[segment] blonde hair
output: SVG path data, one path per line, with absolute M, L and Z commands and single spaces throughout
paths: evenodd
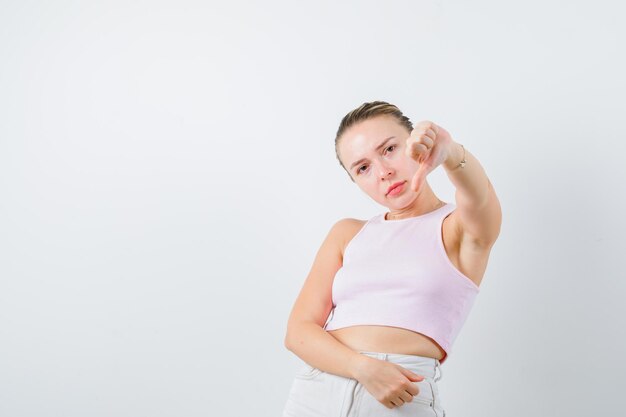
M 412 122 L 403 114 L 397 106 L 383 101 L 373 101 L 364 103 L 344 116 L 340 123 L 335 139 L 335 151 L 336 157 L 340 164 L 348 174 L 353 183 L 354 180 L 344 165 L 339 156 L 338 148 L 341 137 L 346 130 L 357 123 L 366 120 L 382 115 L 389 115 L 396 119 L 396 121 L 407 129 L 409 133 L 413 130 Z

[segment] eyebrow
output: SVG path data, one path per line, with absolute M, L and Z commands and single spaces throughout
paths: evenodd
M 387 142 L 392 139 L 396 137 L 395 136 L 391 136 L 383 141 L 382 143 L 377 146 L 375 150 L 377 151 L 381 148 L 384 147 Z M 357 165 L 361 163 L 367 159 L 368 158 L 363 158 L 355 162 L 350 166 L 350 170 L 351 170 Z

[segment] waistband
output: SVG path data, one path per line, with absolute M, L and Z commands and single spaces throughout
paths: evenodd
M 439 359 L 416 355 L 403 354 L 379 352 L 365 351 L 358 351 L 358 353 L 382 360 L 398 364 L 422 376 L 433 379 L 435 381 L 439 381 L 442 376 L 441 365 Z

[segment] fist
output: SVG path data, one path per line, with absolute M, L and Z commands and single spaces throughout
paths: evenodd
M 416 124 L 410 135 L 406 140 L 406 145 L 405 149 L 406 155 L 419 163 L 419 167 L 411 182 L 411 189 L 416 192 L 421 188 L 428 174 L 445 161 L 451 152 L 449 151 L 454 143 L 449 133 L 441 127 L 430 121 L 423 121 Z

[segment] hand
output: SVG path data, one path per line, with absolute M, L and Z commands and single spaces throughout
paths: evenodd
M 374 398 L 390 409 L 404 404 L 413 400 L 413 396 L 418 395 L 419 389 L 414 382 L 420 382 L 424 380 L 424 376 L 418 375 L 411 371 L 396 364 L 366 356 L 362 356 L 364 360 L 361 364 L 358 370 L 356 379 L 361 383 Z
M 405 154 L 416 161 L 421 165 L 411 181 L 411 189 L 417 192 L 422 186 L 428 174 L 441 164 L 446 161 L 451 152 L 450 150 L 454 143 L 449 133 L 441 127 L 430 121 L 423 121 L 416 124 L 409 137 L 406 141 Z

